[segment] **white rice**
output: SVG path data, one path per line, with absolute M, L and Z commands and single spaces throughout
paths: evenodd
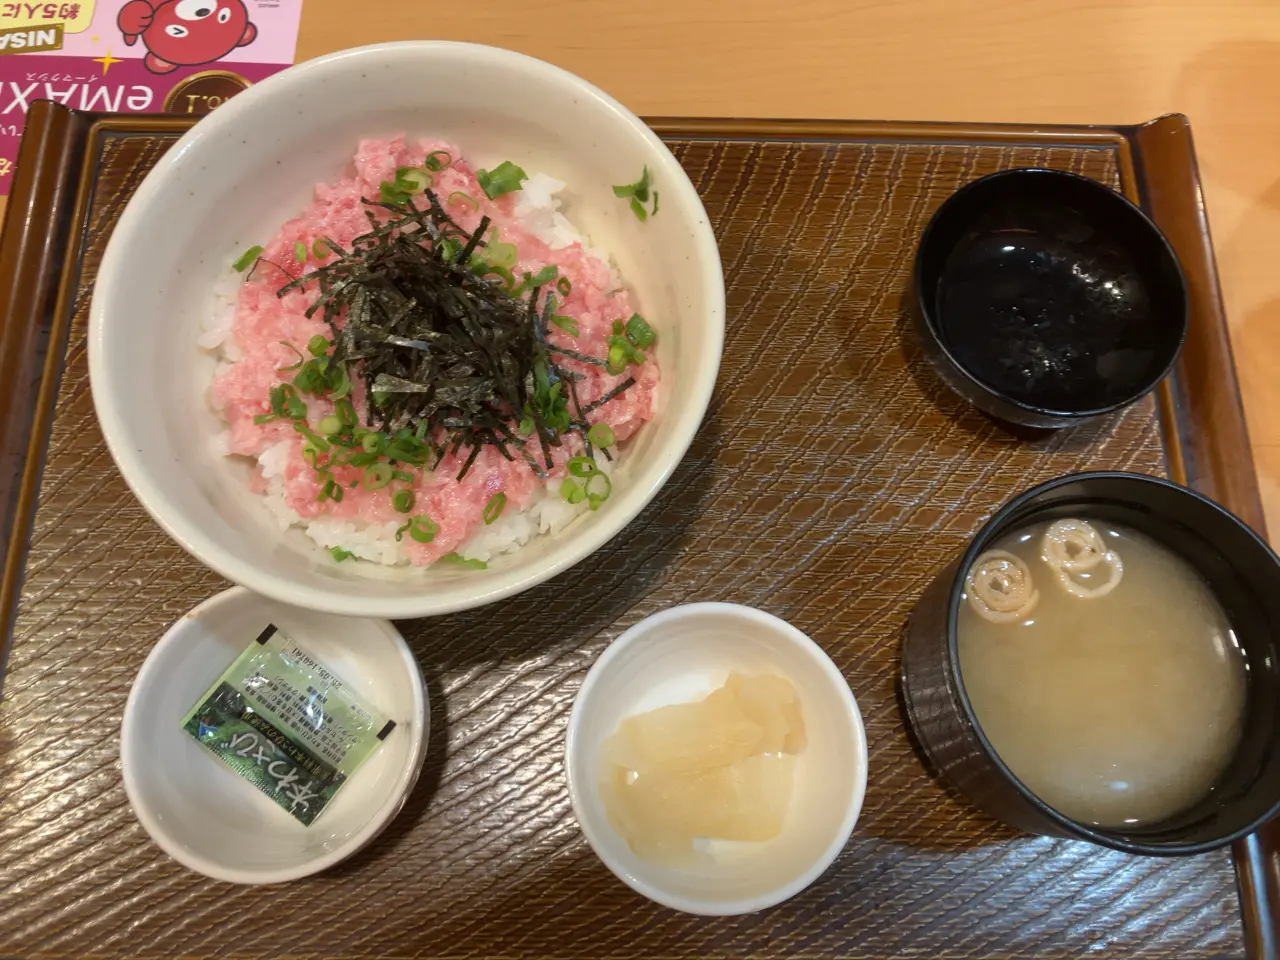
M 372 524 L 327 518 L 305 519 L 288 506 L 282 477 L 291 451 L 298 441 L 288 440 L 267 448 L 256 458 L 267 486 L 263 499 L 267 512 L 282 531 L 298 527 L 321 549 L 340 548 L 361 559 L 385 566 L 407 565 L 410 561 L 404 542 L 395 540 L 398 523 Z M 506 509 L 494 523 L 481 526 L 454 551 L 464 559 L 486 562 L 524 546 L 536 535 L 556 534 L 589 511 L 588 503 L 568 504 L 559 494 L 561 479 L 554 479 L 538 490 L 526 510 Z M 587 253 L 609 265 L 614 287 L 621 283 L 609 252 L 591 246 L 588 239 L 560 212 L 561 201 L 558 195 L 566 184 L 540 172 L 526 179 L 513 210 L 526 229 L 555 250 L 579 242 Z M 230 333 L 234 319 L 236 289 L 241 278 L 233 274 L 213 291 L 213 301 L 196 344 L 218 358 L 217 375 L 243 356 Z M 228 456 L 229 432 L 224 429 L 209 445 L 216 457 Z M 597 453 L 595 460 L 602 473 L 614 475 L 618 464 Z

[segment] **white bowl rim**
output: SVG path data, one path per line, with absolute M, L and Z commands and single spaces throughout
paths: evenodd
M 192 854 L 177 843 L 141 799 L 140 791 L 135 782 L 134 768 L 126 759 L 126 751 L 130 753 L 139 692 L 158 670 L 158 652 L 164 647 L 177 642 L 187 620 L 200 613 L 224 606 L 233 606 L 252 596 L 253 592 L 241 586 L 234 586 L 205 600 L 174 622 L 152 648 L 134 680 L 127 699 L 121 724 L 120 759 L 125 792 L 134 814 L 153 841 L 171 858 L 189 869 L 214 879 L 236 884 L 259 885 L 293 881 L 327 869 L 356 853 L 379 834 L 397 816 L 419 777 L 429 737 L 426 687 L 418 662 L 402 636 L 388 620 L 377 623 L 396 647 L 410 675 L 413 695 L 413 715 L 417 735 L 407 763 L 375 814 L 364 827 L 324 855 L 294 867 L 271 870 L 252 870 L 231 868 Z
M 777 905 L 795 896 L 814 883 L 829 867 L 847 844 L 859 816 L 865 797 L 869 761 L 865 727 L 855 698 L 844 675 L 827 654 L 814 640 L 785 620 L 757 608 L 732 603 L 707 601 L 674 606 L 644 618 L 615 639 L 590 668 L 575 697 L 567 727 L 565 746 L 566 781 L 572 808 L 584 836 L 601 862 L 620 879 L 638 893 L 666 907 L 688 913 L 709 916 L 727 916 L 751 913 Z M 621 868 L 602 851 L 582 815 L 582 800 L 572 758 L 576 741 L 581 702 L 584 696 L 623 649 L 642 635 L 669 622 L 702 614 L 714 614 L 753 621 L 784 634 L 812 658 L 841 694 L 863 761 L 844 819 L 828 847 L 807 871 L 786 884 L 756 896 L 722 901 L 702 901 L 676 897 Z
M 476 592 L 440 595 L 411 583 L 401 595 L 365 597 L 357 590 L 332 590 L 279 577 L 267 565 L 248 560 L 218 546 L 153 483 L 142 457 L 122 439 L 125 418 L 111 393 L 97 386 L 110 380 L 103 357 L 106 323 L 104 304 L 119 300 L 115 282 L 116 264 L 129 250 L 145 248 L 144 223 L 167 170 L 183 161 L 194 143 L 217 139 L 229 125 L 264 98 L 312 84 L 314 75 L 344 61 L 403 51 L 464 55 L 482 67 L 485 62 L 504 61 L 575 87 L 582 96 L 594 100 L 641 134 L 655 150 L 666 190 L 674 191 L 698 210 L 704 209 L 691 180 L 660 138 L 625 106 L 589 82 L 551 63 L 506 49 L 465 41 L 392 41 L 348 49 L 305 61 L 248 88 L 199 121 L 166 152 L 136 191 L 120 217 L 102 259 L 91 304 L 88 331 L 88 355 L 92 398 L 106 444 L 127 484 L 151 518 L 187 552 L 225 578 L 279 602 L 333 615 L 401 619 L 441 615 L 477 607 L 515 595 L 550 579 L 585 559 L 619 533 L 653 500 L 683 460 L 706 415 L 717 379 L 723 350 L 725 318 L 725 295 L 719 250 L 709 219 L 690 227 L 701 264 L 717 278 L 708 285 L 709 367 L 684 411 L 697 411 L 669 441 L 671 456 L 647 486 L 626 485 L 608 523 L 587 523 L 541 564 L 522 574 L 514 570 L 497 572 L 487 587 Z

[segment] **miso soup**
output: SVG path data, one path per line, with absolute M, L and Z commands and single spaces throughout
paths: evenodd
M 1027 527 L 999 540 L 975 562 L 967 576 L 957 633 L 961 677 L 977 720 L 998 755 L 1021 782 L 1045 802 L 1073 820 L 1104 827 L 1133 826 L 1157 822 L 1188 808 L 1206 795 L 1231 760 L 1239 739 L 1245 703 L 1245 659 L 1225 613 L 1199 575 L 1186 561 L 1143 533 L 1103 521 L 1062 520 Z

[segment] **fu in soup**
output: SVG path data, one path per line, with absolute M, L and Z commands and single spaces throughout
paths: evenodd
M 1229 763 L 1238 742 L 1245 700 L 1245 662 L 1226 615 L 1205 582 L 1187 562 L 1141 532 L 1101 521 L 1061 520 L 1027 527 L 1000 540 L 977 559 L 967 575 L 957 634 L 961 676 L 977 721 L 1000 758 L 1026 787 L 1069 819 L 1105 827 L 1144 825 L 1173 816 L 1203 798 Z

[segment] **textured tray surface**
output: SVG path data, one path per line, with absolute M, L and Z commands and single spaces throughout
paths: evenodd
M 129 493 L 106 452 L 92 410 L 83 340 L 91 283 L 114 217 L 172 138 L 143 135 L 105 139 L 70 337 L 0 712 L 0 955 L 379 956 L 796 955 L 866 957 L 1238 956 L 1242 950 L 1239 910 L 1228 852 L 1178 862 L 1133 858 L 1074 842 L 1014 836 L 957 801 L 926 773 L 907 740 L 894 689 L 899 631 L 925 583 L 1000 502 L 1031 483 L 1087 467 L 1163 472 L 1160 428 L 1152 401 L 1099 425 L 1040 437 L 1016 437 L 962 405 L 932 377 L 904 326 L 904 303 L 915 240 L 934 208 L 962 182 L 1007 166 L 1045 165 L 1117 183 L 1115 150 L 952 144 L 674 141 L 715 222 L 728 280 L 729 326 L 717 398 L 689 455 L 663 493 L 613 544 L 561 578 L 490 610 L 401 625 L 424 666 L 435 710 L 427 769 L 410 803 L 384 836 L 348 864 L 312 880 L 265 890 L 216 885 L 181 869 L 152 845 L 129 811 L 118 772 L 117 731 L 129 685 L 152 643 L 174 618 L 224 585 L 163 535 Z M 715 599 L 756 605 L 788 619 L 827 649 L 849 679 L 867 722 L 871 786 L 854 838 L 830 871 L 803 896 L 759 916 L 710 920 L 673 914 L 635 896 L 599 864 L 577 831 L 563 780 L 562 737 L 572 698 L 587 668 L 613 637 L 648 613 L 678 602 Z

